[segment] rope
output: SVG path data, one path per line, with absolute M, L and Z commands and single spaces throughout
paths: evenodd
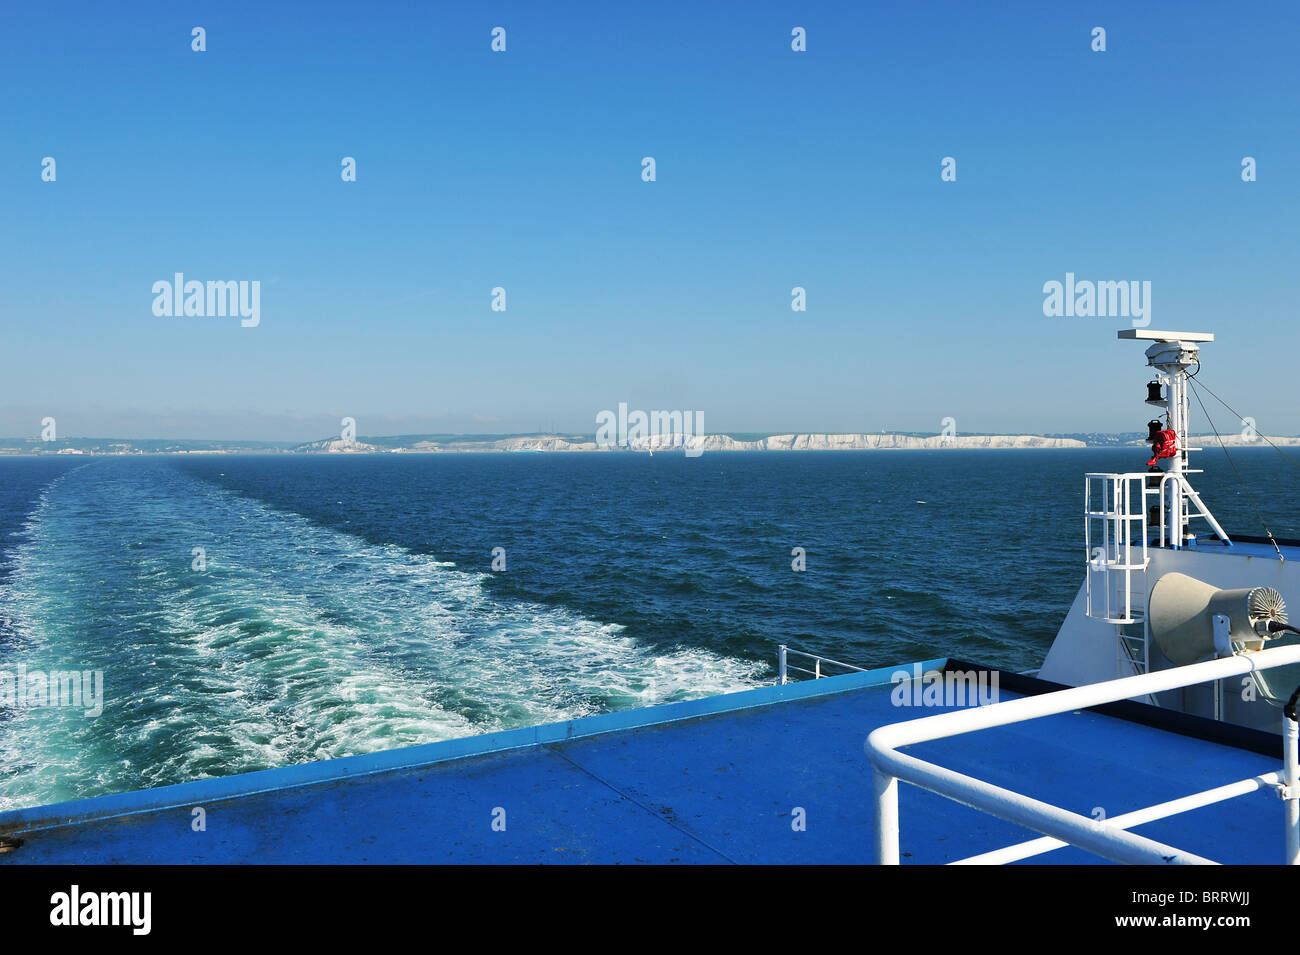
M 1202 386 L 1189 377 L 1188 381 L 1206 418 L 1238 481 L 1249 500 L 1269 540 L 1273 545 L 1281 562 L 1285 561 L 1279 546 L 1272 534 L 1254 498 L 1239 471 L 1210 416 L 1200 396 L 1199 391 Z
M 1207 386 L 1199 382 L 1195 382 L 1195 387 L 1203 388 L 1209 393 L 1232 414 L 1240 420 L 1244 422 L 1245 418 L 1238 413 L 1221 398 Z M 1290 463 L 1298 469 L 1300 469 L 1300 462 L 1298 462 L 1270 440 L 1268 436 L 1262 434 L 1257 431 L 1256 434 L 1277 451 Z M 1195 376 L 1189 376 L 1189 380 Z M 1197 400 L 1200 401 L 1199 395 Z

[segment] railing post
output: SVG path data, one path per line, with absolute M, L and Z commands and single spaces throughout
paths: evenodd
M 780 685 L 787 685 L 787 647 L 781 644 L 778 649 L 779 669 L 779 681 Z
M 875 800 L 876 820 L 876 865 L 900 865 L 898 798 L 898 778 L 886 774 L 873 767 L 873 788 Z
M 1281 787 L 1285 805 L 1286 863 L 1300 866 L 1300 722 L 1295 718 L 1300 690 L 1284 709 L 1284 768 L 1273 772 L 1122 816 L 1124 827 L 1098 830 L 1092 821 L 1064 809 L 898 752 L 903 747 L 1033 720 L 1113 702 L 1224 680 L 1228 677 L 1300 663 L 1300 646 L 1291 645 L 1223 658 L 956 711 L 880 726 L 869 734 L 863 746 L 872 763 L 872 781 L 876 818 L 875 856 L 877 864 L 899 864 L 899 813 L 897 789 L 899 779 L 983 812 L 1040 832 L 1051 842 L 1074 845 L 1114 862 L 1141 863 L 1211 864 L 1210 860 L 1126 831 L 1128 827 L 1266 787 Z M 1198 798 L 1213 795 L 1221 797 L 1193 806 Z M 1249 788 L 1224 794 L 1239 785 Z M 1006 852 L 985 854 L 1002 858 Z
M 1284 783 L 1287 788 L 1285 801 L 1286 851 L 1286 865 L 1300 865 L 1300 793 L 1296 790 L 1300 781 L 1300 723 L 1284 715 L 1283 719 L 1284 755 Z

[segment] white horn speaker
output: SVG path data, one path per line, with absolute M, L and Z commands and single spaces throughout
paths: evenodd
M 1260 587 L 1223 590 L 1181 573 L 1168 573 L 1158 579 L 1148 599 L 1147 617 L 1151 635 L 1166 658 L 1172 663 L 1179 666 L 1198 661 L 1218 652 L 1231 652 L 1230 646 L 1216 646 L 1214 617 L 1226 617 L 1228 638 L 1249 643 L 1256 650 L 1273 635 L 1268 628 L 1269 622 L 1287 623 L 1287 615 L 1284 600 L 1278 591 L 1270 587 Z

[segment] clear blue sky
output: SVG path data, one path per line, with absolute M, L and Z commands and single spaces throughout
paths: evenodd
M 936 431 L 950 414 L 961 431 L 1141 430 L 1142 346 L 1114 340 L 1125 319 L 1043 317 L 1043 282 L 1065 277 L 1152 282 L 1152 327 L 1216 331 L 1202 377 L 1268 433 L 1300 433 L 1300 403 L 1287 376 L 1300 335 L 1295 276 L 1300 179 L 1295 3 L 1035 3 L 78 3 L 4 4 L 0 26 L 0 435 L 36 435 L 42 415 L 56 415 L 61 434 L 302 440 L 329 435 L 350 414 L 360 432 L 592 430 L 601 408 L 701 410 L 707 430 Z M 261 323 L 153 316 L 151 285 L 179 271 L 191 279 L 261 281 Z M 341 157 L 356 157 L 358 182 L 340 181 Z M 1258 182 L 1241 182 L 1241 157 L 1257 158 Z M 791 312 L 790 289 L 807 288 L 808 312 Z M 939 181 L 943 156 L 957 158 L 957 182 Z M 792 27 L 807 28 L 807 53 L 789 49 Z M 492 27 L 507 28 L 507 52 L 490 51 Z M 191 52 L 191 27 L 207 29 L 207 52 Z M 492 287 L 507 288 L 507 312 L 489 309 Z M 657 182 L 641 181 L 641 157 L 656 157 Z M 1107 29 L 1107 52 L 1090 50 L 1092 27 Z M 41 182 L 42 157 L 56 158 L 57 182 Z

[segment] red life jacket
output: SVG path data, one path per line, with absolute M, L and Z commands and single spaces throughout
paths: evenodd
M 1158 432 L 1158 436 L 1153 443 L 1153 457 L 1147 462 L 1147 466 L 1154 466 L 1159 459 L 1170 457 L 1177 453 L 1176 442 L 1176 433 L 1172 430 L 1165 429 Z

